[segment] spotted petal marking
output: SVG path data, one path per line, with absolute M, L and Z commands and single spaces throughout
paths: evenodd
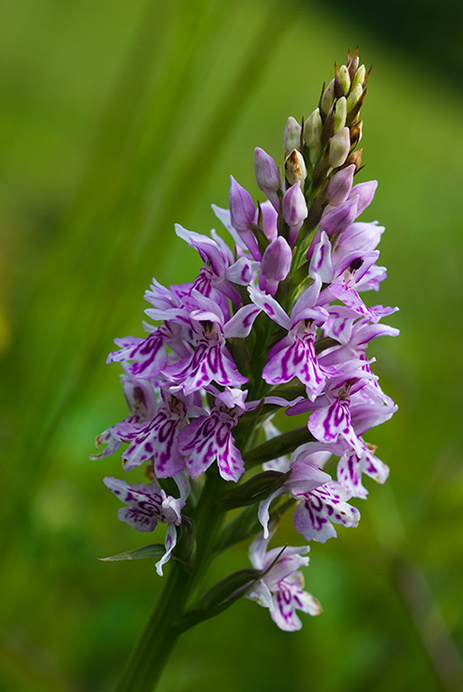
M 217 459 L 220 475 L 226 480 L 237 481 L 244 471 L 244 463 L 240 452 L 235 445 L 231 432 L 237 421 L 236 416 L 224 411 L 215 408 L 209 416 L 204 416 L 191 422 L 181 433 L 179 437 L 179 450 L 187 457 L 186 468 L 193 479 L 205 471 Z
M 364 473 L 383 485 L 389 475 L 389 468 L 367 448 L 363 456 L 359 458 L 353 450 L 342 455 L 338 463 L 337 470 L 337 474 L 338 480 L 345 492 L 354 497 L 366 499 L 368 492 L 362 484 L 362 474 Z
M 178 402 L 176 406 L 171 407 L 167 401 L 159 410 L 155 417 L 142 428 L 133 433 L 131 443 L 122 456 L 125 470 L 131 470 L 145 461 L 152 458 L 156 475 L 161 478 L 174 476 L 184 468 L 184 460 L 177 447 L 177 435 L 186 422 L 183 405 Z
M 144 338 L 128 337 L 124 339 L 116 339 L 115 342 L 121 347 L 121 351 L 111 352 L 107 358 L 107 362 L 123 361 L 124 370 L 130 375 L 139 378 L 145 378 L 156 377 L 166 365 L 167 361 L 167 352 L 165 347 L 166 333 L 164 328 L 160 327 Z
M 329 482 L 299 497 L 301 501 L 295 512 L 294 521 L 296 529 L 308 540 L 313 540 L 323 543 L 330 538 L 337 535 L 331 522 L 339 523 L 347 527 L 356 527 L 360 518 L 359 511 L 344 501 L 341 486 L 335 482 Z
M 302 628 L 302 623 L 295 610 L 300 610 L 313 616 L 317 615 L 322 611 L 319 601 L 303 589 L 304 583 L 301 573 L 297 572 L 278 583 L 278 589 L 274 594 L 272 598 L 272 606 L 270 610 L 270 614 L 273 620 L 282 631 L 296 631 Z
M 214 318 L 214 321 L 208 320 L 198 321 L 197 348 L 190 356 L 172 365 L 167 366 L 163 371 L 164 376 L 176 384 L 181 384 L 186 396 L 205 387 L 212 382 L 225 386 L 239 386 L 247 382 L 247 378 L 239 373 L 225 345 L 225 339 L 222 327 L 219 323 L 220 318 L 210 313 L 210 318 Z M 252 315 L 255 316 L 255 307 L 251 306 Z M 242 314 L 251 320 L 251 316 L 247 313 Z M 203 301 L 207 300 L 202 296 Z
M 300 331 L 291 330 L 290 334 L 275 347 L 269 354 L 270 360 L 264 368 L 262 374 L 264 380 L 270 384 L 278 384 L 288 382 L 296 376 L 310 390 L 313 398 L 322 393 L 327 376 L 333 373 L 331 368 L 326 369 L 319 364 L 316 354 L 314 344 L 316 335 L 314 331 L 307 331 L 301 335 Z
M 361 456 L 364 451 L 364 447 L 356 434 L 352 425 L 349 405 L 348 401 L 336 397 L 335 401 L 327 406 L 318 408 L 311 414 L 308 424 L 309 429 L 316 439 L 329 444 L 334 443 L 341 437 Z
M 269 608 L 271 617 L 280 629 L 287 631 L 294 631 L 300 629 L 302 624 L 295 610 L 300 610 L 311 615 L 318 615 L 322 610 L 319 602 L 310 593 L 303 591 L 304 581 L 299 568 L 308 565 L 309 558 L 302 554 L 309 552 L 309 546 L 277 548 L 266 552 L 268 543 L 275 530 L 274 525 L 266 539 L 261 535 L 256 538 L 250 546 L 249 555 L 251 563 L 254 567 L 267 573 L 246 593 L 246 598 L 253 600 L 263 607 Z

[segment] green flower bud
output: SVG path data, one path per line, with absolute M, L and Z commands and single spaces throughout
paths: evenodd
M 346 124 L 347 112 L 347 100 L 343 95 L 336 103 L 336 109 L 335 116 L 334 131 L 336 135 Z
M 300 124 L 296 120 L 296 119 L 290 116 L 287 121 L 285 126 L 283 135 L 285 156 L 294 149 L 301 149 L 301 135 L 302 129 Z
M 288 182 L 292 185 L 298 182 L 304 183 L 307 176 L 307 171 L 305 161 L 303 156 L 297 149 L 293 149 L 285 160 L 285 174 Z
M 333 103 L 334 99 L 334 92 L 335 80 L 333 79 L 326 88 L 323 93 L 320 102 L 321 109 L 324 114 L 328 113 Z
M 362 85 L 358 84 L 350 93 L 347 99 L 347 113 L 349 113 L 354 109 L 357 104 L 363 93 L 363 89 Z
M 361 84 L 362 88 L 365 81 L 366 71 L 365 65 L 362 64 L 357 70 L 354 79 L 352 80 L 351 89 L 354 90 L 357 86 Z
M 344 90 L 342 85 L 340 76 L 339 69 L 336 62 L 335 63 L 335 74 L 334 95 L 336 100 L 343 96 L 344 94 Z
M 351 85 L 351 81 L 349 71 L 346 65 L 342 65 L 339 69 L 339 73 L 341 84 L 343 88 L 344 93 L 347 97 Z
M 304 127 L 303 136 L 304 142 L 309 149 L 317 148 L 321 146 L 322 124 L 322 119 L 320 113 L 319 108 L 316 108 L 305 122 Z
M 350 133 L 348 127 L 344 127 L 330 140 L 329 159 L 329 165 L 333 168 L 337 168 L 343 165 L 346 160 L 350 150 Z

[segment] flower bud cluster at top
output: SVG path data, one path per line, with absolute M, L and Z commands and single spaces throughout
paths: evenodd
M 308 541 L 324 542 L 337 534 L 333 524 L 354 527 L 359 521 L 359 511 L 348 500 L 367 497 L 364 474 L 382 483 L 389 472 L 363 434 L 391 417 L 397 407 L 381 389 L 365 349 L 375 337 L 399 333 L 380 321 L 396 309 L 365 304 L 360 293 L 378 289 L 387 271 L 377 264 L 379 239 L 384 229 L 375 222 L 357 221 L 374 196 L 377 182 L 353 183 L 361 164 L 361 150 L 355 150 L 363 132 L 359 114 L 365 96 L 368 74 L 355 52 L 322 90 L 318 107 L 300 124 L 290 116 L 284 130 L 284 165 L 281 172 L 271 156 L 257 147 L 254 162 L 257 185 L 266 198 L 256 205 L 248 192 L 231 176 L 228 209 L 212 208 L 230 236 L 230 245 L 214 231 L 205 236 L 176 225 L 176 234 L 197 251 L 204 263 L 194 281 L 165 288 L 155 280 L 144 296 L 148 302 L 146 336 L 115 339 L 119 349 L 109 355 L 108 362 L 121 361 L 125 373 L 121 382 L 130 411 L 129 416 L 99 435 L 96 442 L 107 446 L 98 456 L 110 455 L 125 443 L 122 459 L 126 472 L 147 462 L 150 484 L 132 484 L 109 477 L 104 481 L 126 506 L 119 510 L 119 518 L 141 531 L 152 531 L 159 522 L 167 524 L 166 544 L 156 568 L 161 575 L 164 563 L 181 548 L 178 538 L 184 526 L 194 526 L 195 514 L 201 501 L 201 476 L 219 473 L 226 489 L 216 500 L 217 512 L 244 506 L 247 519 L 224 525 L 224 546 L 254 535 L 249 557 L 259 576 L 245 595 L 268 607 L 277 625 L 289 631 L 301 627 L 296 608 L 315 615 L 320 609 L 318 602 L 303 589 L 299 568 L 307 563 Z M 266 550 L 276 527 L 275 517 L 293 507 L 294 525 L 305 540 L 304 547 Z M 281 433 L 272 420 L 281 409 L 289 416 L 305 413 L 305 424 Z

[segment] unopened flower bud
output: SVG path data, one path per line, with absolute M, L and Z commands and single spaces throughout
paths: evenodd
M 271 242 L 278 236 L 277 227 L 278 213 L 273 204 L 268 200 L 259 206 L 260 217 L 259 224 L 263 231 L 268 241 Z
M 335 76 L 334 95 L 336 100 L 343 96 L 344 94 L 344 90 L 342 85 L 338 67 L 336 61 L 335 63 Z
M 357 104 L 363 93 L 363 88 L 359 83 L 350 93 L 347 99 L 347 112 L 350 113 L 354 109 Z
M 334 131 L 336 135 L 346 124 L 347 112 L 347 100 L 343 95 L 336 103 L 336 110 L 335 114 Z
M 327 190 L 327 196 L 331 205 L 337 206 L 346 201 L 351 191 L 353 182 L 353 178 L 355 171 L 355 165 L 351 165 L 338 171 L 330 181 Z
M 337 233 L 351 224 L 357 216 L 358 202 L 359 198 L 356 196 L 336 207 L 325 212 L 320 221 L 320 229 L 330 235 L 332 235 Z
M 345 95 L 347 95 L 349 91 L 351 83 L 351 79 L 349 73 L 349 71 L 346 65 L 342 65 L 339 69 L 339 75 L 342 87 Z
M 279 207 L 279 199 L 278 192 L 280 188 L 280 174 L 275 162 L 272 157 L 259 147 L 255 148 L 255 155 L 254 166 L 256 178 L 259 189 L 263 191 L 267 196 L 274 208 L 278 211 Z
M 259 262 L 261 255 L 256 237 L 250 226 L 254 221 L 256 212 L 251 195 L 230 175 L 229 205 L 231 221 L 232 225 L 238 232 L 243 242 L 249 250 L 253 258 Z
M 285 126 L 283 135 L 285 156 L 294 149 L 300 149 L 301 145 L 301 133 L 302 129 L 300 124 L 296 120 L 296 119 L 290 116 L 287 121 Z
M 255 207 L 251 195 L 230 175 L 229 203 L 231 218 L 231 222 L 234 228 L 238 231 L 244 231 L 248 230 L 250 224 L 254 221 L 255 211 Z
M 295 184 L 297 182 L 303 183 L 307 176 L 307 171 L 304 158 L 300 152 L 296 149 L 293 149 L 287 157 L 285 161 L 285 174 L 287 179 L 291 185 Z
M 286 278 L 290 270 L 292 258 L 292 251 L 286 239 L 279 235 L 266 249 L 263 256 L 261 264 L 261 270 L 259 280 L 259 287 L 271 295 L 275 295 L 279 282 Z
M 327 115 L 333 103 L 334 99 L 334 90 L 335 80 L 333 79 L 325 89 L 321 98 L 320 104 L 322 112 Z
M 303 137 L 305 145 L 309 148 L 309 159 L 311 164 L 315 165 L 321 154 L 321 145 L 323 125 L 319 108 L 316 108 L 305 122 L 304 125 Z
M 350 198 L 357 196 L 359 197 L 357 207 L 357 215 L 360 215 L 369 205 L 373 199 L 377 186 L 377 181 L 370 181 L 358 184 L 352 188 Z
M 352 79 L 351 89 L 353 90 L 359 85 L 363 87 L 364 81 L 365 81 L 366 71 L 365 65 L 362 64 L 357 70 L 355 74 L 353 81 Z
M 320 113 L 319 108 L 316 108 L 305 122 L 304 127 L 303 138 L 306 146 L 310 149 L 321 146 L 322 124 L 322 119 Z
M 258 147 L 255 150 L 255 156 L 254 165 L 256 178 L 259 189 L 266 193 L 270 191 L 276 192 L 280 186 L 280 176 L 275 160 L 262 149 Z
M 350 133 L 348 127 L 344 127 L 330 140 L 329 159 L 329 165 L 333 168 L 340 167 L 345 162 L 350 150 Z
M 289 241 L 290 245 L 294 245 L 296 241 L 298 233 L 308 213 L 306 201 L 299 182 L 297 182 L 288 189 L 285 193 L 282 204 L 283 215 L 286 222 L 290 228 Z

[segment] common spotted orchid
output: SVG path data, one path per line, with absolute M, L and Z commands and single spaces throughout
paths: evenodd
M 255 148 L 254 165 L 257 184 L 265 198 L 255 205 L 250 193 L 230 176 L 229 209 L 212 207 L 222 227 L 206 235 L 176 225 L 176 235 L 197 251 L 203 263 L 196 278 L 188 277 L 188 283 L 164 287 L 154 279 L 146 294 L 147 336 L 116 339 L 119 350 L 111 353 L 107 360 L 121 363 L 125 373 L 122 382 L 130 414 L 98 436 L 97 443 L 107 447 L 95 457 L 105 457 L 126 445 L 122 453 L 123 468 L 128 472 L 146 464 L 151 482 L 133 484 L 107 477 L 106 486 L 126 504 L 118 517 L 140 531 L 156 531 L 158 523 L 167 525 L 164 547 L 147 548 L 145 552 L 159 556 L 158 573 L 171 558 L 172 589 L 167 588 L 161 607 L 164 614 L 171 608 L 171 619 L 157 621 L 158 632 L 151 639 L 173 642 L 181 631 L 223 610 L 243 595 L 269 608 L 274 621 L 282 630 L 295 631 L 302 626 L 296 611 L 316 615 L 321 611 L 320 603 L 304 590 L 301 569 L 307 567 L 310 541 L 322 543 L 337 535 L 335 527 L 356 527 L 361 516 L 355 503 L 366 498 L 365 476 L 383 484 L 389 472 L 365 434 L 391 417 L 397 408 L 380 386 L 369 347 L 376 337 L 399 333 L 381 321 L 396 309 L 370 303 L 363 294 L 378 290 L 387 273 L 377 262 L 383 226 L 359 219 L 374 198 L 377 182 L 353 183 L 361 167 L 361 151 L 356 148 L 363 130 L 359 116 L 369 76 L 355 51 L 324 90 L 318 106 L 302 124 L 290 116 L 283 132 L 284 160 L 280 168 L 262 148 Z M 198 597 L 198 586 L 209 562 L 226 548 L 254 536 L 249 555 L 252 565 L 238 570 Z M 284 515 L 292 513 L 294 527 L 306 543 L 301 547 L 269 548 L 269 543 Z M 291 427 L 294 415 L 303 416 L 302 424 Z

